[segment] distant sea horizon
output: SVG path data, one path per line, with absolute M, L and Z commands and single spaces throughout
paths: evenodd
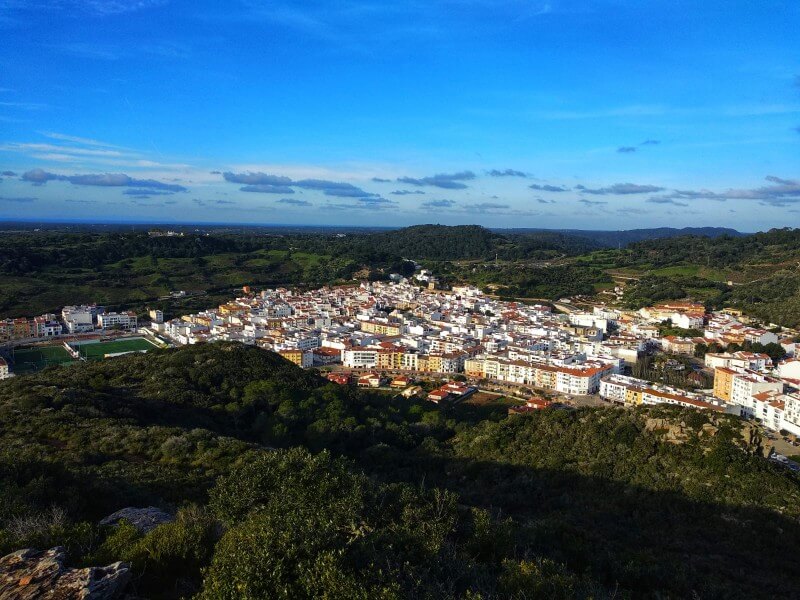
M 201 227 L 226 228 L 277 229 L 288 230 L 342 231 L 390 231 L 404 229 L 409 227 L 440 224 L 434 223 L 419 223 L 411 225 L 395 226 L 343 225 L 301 224 L 206 221 L 121 220 L 69 219 L 0 219 L 0 228 L 4 227 L 23 226 L 27 229 L 38 225 L 51 227 L 56 226 L 75 226 L 109 228 L 131 227 L 136 228 L 157 228 L 161 227 L 184 228 L 197 228 Z M 674 231 L 695 231 L 704 229 L 729 232 L 741 235 L 748 235 L 759 232 L 747 232 L 728 227 L 708 226 L 681 227 L 663 226 L 613 230 L 607 229 L 546 228 L 532 227 L 486 227 L 477 223 L 448 226 L 448 227 L 467 226 L 480 226 L 492 231 L 539 232 L 569 233 L 574 232 L 622 232 L 663 230 Z

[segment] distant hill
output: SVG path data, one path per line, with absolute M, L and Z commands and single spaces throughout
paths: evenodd
M 377 250 L 418 260 L 461 260 L 501 258 L 507 260 L 538 258 L 549 258 L 547 250 L 553 255 L 564 254 L 572 256 L 605 248 L 626 247 L 630 244 L 642 241 L 690 236 L 713 238 L 725 236 L 740 237 L 746 235 L 732 229 L 711 227 L 687 228 L 662 228 L 613 231 L 526 229 L 490 229 L 477 225 L 450 226 L 426 224 L 382 232 L 364 234 L 359 237 Z
M 664 238 L 633 243 L 626 249 L 615 254 L 615 266 L 637 269 L 643 273 L 654 272 L 669 276 L 685 290 L 697 286 L 697 281 L 682 280 L 680 274 L 714 276 L 717 281 L 733 281 L 734 285 L 729 292 L 722 295 L 714 304 L 735 306 L 766 321 L 790 327 L 800 327 L 800 229 L 784 228 L 743 236 L 722 236 L 712 239 L 705 237 Z M 674 270 L 670 276 L 668 269 Z
M 413 226 L 388 232 L 372 234 L 368 236 L 370 242 L 375 245 L 376 249 L 411 259 L 452 260 L 485 258 L 493 255 L 497 248 L 506 242 L 504 237 L 486 228 L 476 225 L 450 226 L 428 224 Z
M 506 260 L 545 258 L 560 254 L 575 255 L 604 247 L 591 239 L 564 232 L 544 230 L 493 230 L 477 225 L 450 226 L 428 224 L 413 226 L 386 232 L 369 234 L 362 237 L 377 250 L 417 260 L 467 260 L 500 258 Z
M 659 228 L 624 230 L 613 231 L 577 230 L 568 229 L 558 230 L 534 229 L 510 229 L 494 230 L 505 235 L 513 234 L 548 233 L 559 233 L 567 235 L 573 238 L 580 238 L 588 240 L 601 247 L 611 248 L 620 246 L 624 247 L 631 243 L 648 240 L 680 237 L 687 236 L 698 236 L 712 238 L 724 236 L 739 237 L 748 235 L 733 229 L 717 227 L 694 227 L 678 228 L 663 227 Z

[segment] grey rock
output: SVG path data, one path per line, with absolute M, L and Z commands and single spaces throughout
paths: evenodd
M 38 551 L 34 549 L 23 549 L 0 558 L 0 600 L 112 600 L 121 596 L 131 577 L 129 565 L 119 562 L 103 567 L 93 567 L 78 569 L 64 567 L 66 553 L 63 547 L 55 547 L 45 551 Z
M 121 520 L 126 520 L 132 524 L 136 529 L 142 533 L 147 533 L 160 525 L 174 521 L 174 516 L 159 509 L 153 506 L 144 508 L 126 507 L 106 517 L 99 522 L 100 525 L 117 525 Z

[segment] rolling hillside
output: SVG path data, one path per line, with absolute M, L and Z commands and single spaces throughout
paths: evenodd
M 672 409 L 546 411 L 527 417 L 477 416 L 472 412 L 335 386 L 265 350 L 219 342 L 54 369 L 0 383 L 0 553 L 26 547 L 65 546 L 73 566 L 127 560 L 134 568 L 133 593 L 152 598 L 314 597 L 322 587 L 335 598 L 533 598 L 788 598 L 800 583 L 793 561 L 800 548 L 800 479 L 762 458 L 760 437 L 736 418 Z M 114 529 L 97 526 L 98 519 L 126 506 L 153 506 L 178 514 L 176 521 L 143 534 L 127 524 Z

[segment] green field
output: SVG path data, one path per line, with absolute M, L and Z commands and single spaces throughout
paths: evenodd
M 74 362 L 72 358 L 63 346 L 59 345 L 55 346 L 47 346 L 32 348 L 17 349 L 12 354 L 13 369 L 15 373 L 28 373 L 38 371 L 47 366 L 64 364 Z
M 153 350 L 157 346 L 143 338 L 131 338 L 127 339 L 121 339 L 112 341 L 80 344 L 70 344 L 84 358 L 91 360 L 99 360 L 108 354 L 113 354 Z
M 96 302 L 106 306 L 132 308 L 140 310 L 157 305 L 166 310 L 171 301 L 158 301 L 172 290 L 218 290 L 239 287 L 246 284 L 259 286 L 282 285 L 293 283 L 316 283 L 320 285 L 336 279 L 344 266 L 351 261 L 346 257 L 335 259 L 329 255 L 295 252 L 290 257 L 286 251 L 270 250 L 258 250 L 253 252 L 217 254 L 196 259 L 192 258 L 165 258 L 135 257 L 90 268 L 77 267 L 67 268 L 47 267 L 35 272 L 20 275 L 0 273 L 0 317 L 32 316 L 59 309 L 66 304 Z

